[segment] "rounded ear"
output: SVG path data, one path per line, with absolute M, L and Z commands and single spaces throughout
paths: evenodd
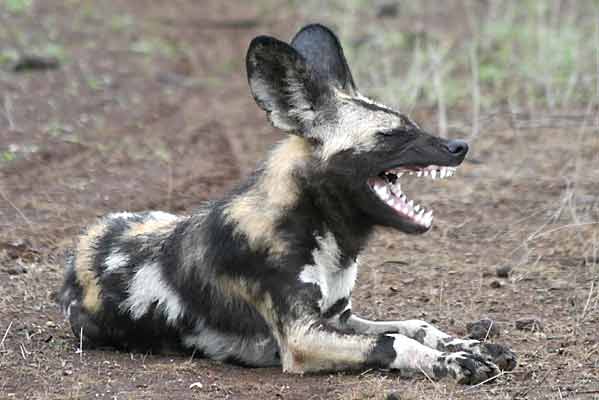
M 312 24 L 306 26 L 299 31 L 292 40 L 291 45 L 294 48 L 304 57 L 306 61 L 321 78 L 333 85 L 339 89 L 353 95 L 357 90 L 349 67 L 339 40 L 335 34 L 325 26 L 318 24 Z
M 310 65 L 306 63 L 304 57 L 288 44 L 268 36 L 259 36 L 251 41 L 246 58 L 246 65 L 249 85 L 253 96 L 258 105 L 266 111 L 271 122 L 275 127 L 288 131 L 297 131 L 302 132 L 311 126 L 323 97 L 329 90 L 325 83 L 315 75 Z

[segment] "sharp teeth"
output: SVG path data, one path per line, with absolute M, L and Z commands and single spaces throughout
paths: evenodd
M 389 186 L 385 185 L 383 189 L 383 197 L 385 200 L 391 197 L 392 195 Z
M 401 193 L 401 186 L 399 182 L 400 181 L 396 181 L 394 185 L 393 186 L 394 192 L 397 193 Z
M 428 227 L 431 225 L 432 221 L 432 215 L 433 213 L 431 209 L 430 211 L 425 214 L 424 215 L 422 218 L 423 224 L 424 224 Z
M 423 171 L 419 171 L 415 174 L 419 177 L 421 177 L 423 173 L 421 172 Z
M 433 180 L 435 180 L 437 176 L 437 172 L 438 171 L 435 170 L 431 171 L 431 176 Z
M 444 166 L 443 168 L 441 168 L 440 172 L 440 176 L 443 180 L 447 175 L 447 171 L 448 172 L 446 168 Z
M 424 223 L 423 215 L 424 211 L 424 209 L 421 210 L 416 214 L 415 219 L 418 222 L 422 224 Z
M 415 208 L 414 207 L 414 203 L 413 200 L 410 200 L 408 203 L 408 207 L 411 209 Z
M 417 212 L 421 211 L 420 209 L 421 207 L 418 203 L 414 208 L 415 211 Z M 422 211 L 424 211 L 423 209 Z

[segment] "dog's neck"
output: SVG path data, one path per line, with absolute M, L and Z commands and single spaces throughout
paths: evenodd
M 372 221 L 355 204 L 350 193 L 341 180 L 329 175 L 314 157 L 312 146 L 306 139 L 296 136 L 290 136 L 276 146 L 270 153 L 261 170 L 255 175 L 251 184 L 230 203 L 234 210 L 239 210 L 237 220 L 254 231 L 260 225 L 263 231 L 253 233 L 273 236 L 271 242 L 277 246 L 282 245 L 275 236 L 293 238 L 301 243 L 314 237 L 314 233 L 324 235 L 328 232 L 333 234 L 341 252 L 342 265 L 347 265 L 357 257 L 373 229 Z

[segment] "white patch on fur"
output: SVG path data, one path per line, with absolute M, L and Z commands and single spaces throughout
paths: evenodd
M 122 218 L 125 219 L 130 219 L 136 216 L 137 214 L 129 212 L 115 212 L 117 213 L 112 213 L 107 215 L 107 218 L 110 219 Z
M 269 118 L 274 127 L 287 131 L 292 131 L 298 128 L 289 118 L 286 114 L 282 112 L 275 107 L 276 101 L 273 99 L 278 95 L 273 93 L 273 91 L 270 86 L 265 83 L 261 78 L 253 78 L 250 83 L 250 87 L 253 94 L 256 99 L 263 104 L 262 108 L 266 110 Z
M 348 320 L 348 324 L 361 333 L 370 334 L 380 334 L 386 332 L 396 332 L 411 338 L 419 335 L 424 329 L 423 344 L 433 349 L 437 349 L 439 344 L 445 339 L 452 337 L 434 326 L 424 321 L 420 320 L 388 321 L 373 321 L 362 318 L 352 314 Z M 458 339 L 453 339 L 462 342 L 468 342 Z
M 315 113 L 311 104 L 309 104 L 306 98 L 306 90 L 303 83 L 299 82 L 296 77 L 289 73 L 289 70 L 287 75 L 288 91 L 290 94 L 290 102 L 293 107 L 289 110 L 289 114 L 294 117 L 298 118 L 305 123 L 313 121 L 315 117 Z
M 391 109 L 380 105 L 381 110 L 371 110 L 354 102 L 355 99 L 365 101 L 363 97 L 353 97 L 338 91 L 337 96 L 339 100 L 338 109 L 338 115 L 339 121 L 333 126 L 326 125 L 314 128 L 315 135 L 323 138 L 323 144 L 320 149 L 321 157 L 325 160 L 342 151 L 350 150 L 355 153 L 367 152 L 373 150 L 377 143 L 377 132 L 397 128 L 403 124 L 403 120 L 394 113 L 386 111 Z M 370 100 L 366 102 L 373 103 Z
M 153 211 L 149 213 L 150 217 L 157 220 L 172 221 L 179 219 L 180 218 L 176 215 L 161 211 Z
M 129 257 L 118 250 L 113 250 L 109 256 L 104 260 L 105 268 L 105 272 L 110 272 L 123 267 L 126 266 L 129 261 Z
M 120 304 L 121 311 L 128 311 L 133 319 L 138 319 L 145 315 L 153 303 L 157 302 L 157 310 L 164 314 L 169 324 L 173 325 L 184 312 L 184 308 L 178 295 L 164 280 L 159 263 L 151 263 L 145 265 L 137 271 L 131 281 L 128 289 L 129 297 Z
M 356 98 L 357 98 L 362 101 L 390 111 L 395 112 L 400 112 L 400 110 L 398 109 L 394 110 L 391 108 L 372 99 L 367 97 L 360 93 L 357 93 Z M 407 119 L 412 124 L 416 127 L 416 128 L 421 129 L 419 125 L 415 122 L 408 116 L 407 115 L 403 115 L 403 117 Z
M 71 315 L 71 309 L 72 307 L 77 305 L 78 303 L 79 302 L 75 299 L 69 303 L 69 304 L 65 312 L 64 313 L 66 318 L 69 319 Z
M 357 275 L 357 261 L 345 268 L 341 268 L 339 264 L 340 260 L 340 250 L 333 234 L 329 232 L 324 237 L 317 237 L 318 247 L 312 253 L 315 263 L 304 267 L 298 278 L 303 282 L 316 284 L 320 289 L 322 297 L 319 303 L 321 311 L 324 312 L 338 300 L 345 297 L 349 297 L 354 286 Z
M 393 346 L 396 355 L 395 360 L 391 363 L 390 368 L 395 369 L 404 369 L 417 371 L 421 370 L 430 376 L 432 376 L 432 368 L 435 363 L 437 358 L 442 354 L 441 352 L 425 346 L 412 339 L 400 334 L 387 334 L 394 339 Z
M 391 112 L 401 112 L 398 110 L 394 110 L 387 106 L 383 104 L 379 103 L 372 99 L 358 92 L 357 94 L 356 92 L 355 98 L 366 103 L 368 103 L 376 106 L 377 107 L 387 110 Z

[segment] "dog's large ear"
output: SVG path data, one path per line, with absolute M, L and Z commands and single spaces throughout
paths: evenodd
M 301 54 L 320 77 L 341 90 L 353 95 L 356 91 L 356 87 L 341 45 L 336 35 L 325 26 L 318 24 L 313 24 L 304 27 L 296 34 L 290 45 Z
M 304 132 L 309 130 L 325 97 L 330 91 L 328 84 L 317 76 L 301 54 L 288 44 L 268 36 L 259 36 L 251 41 L 246 58 L 246 63 L 249 85 L 252 93 L 258 105 L 267 112 L 269 119 L 275 127 L 288 131 Z

